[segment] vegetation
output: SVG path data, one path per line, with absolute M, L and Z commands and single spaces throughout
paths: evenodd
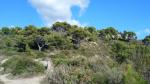
M 4 67 L 4 73 L 10 73 L 15 76 L 25 74 L 40 74 L 44 72 L 44 66 L 38 62 L 33 61 L 38 58 L 43 59 L 48 58 L 52 59 L 54 67 L 53 73 L 49 73 L 46 78 L 42 82 L 42 84 L 149 84 L 150 82 L 150 71 L 149 73 L 150 67 L 150 47 L 147 45 L 150 45 L 150 36 L 146 36 L 143 40 L 138 40 L 136 34 L 130 31 L 119 32 L 114 27 L 109 27 L 104 29 L 98 30 L 94 27 L 80 27 L 76 25 L 71 25 L 65 22 L 57 22 L 51 26 L 53 27 L 38 27 L 31 25 L 27 26 L 23 28 L 19 27 L 10 28 L 6 27 L 1 28 L 0 33 L 0 57 L 9 58 L 8 60 L 1 65 L 1 67 Z
M 33 74 L 42 73 L 44 72 L 44 66 L 41 64 L 32 60 L 31 58 L 23 57 L 22 57 L 17 56 L 13 57 L 9 59 L 3 64 L 1 65 L 4 67 L 4 71 L 8 73 L 13 73 L 11 74 L 16 75 L 27 74 L 25 75 L 29 74 Z

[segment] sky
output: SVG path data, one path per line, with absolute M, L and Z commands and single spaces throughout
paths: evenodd
M 55 22 L 58 21 L 67 21 L 68 23 L 75 24 L 83 26 L 94 26 L 98 29 L 102 29 L 108 27 L 113 27 L 117 29 L 119 31 L 124 31 L 124 30 L 137 32 L 136 33 L 139 39 L 143 39 L 145 36 L 150 34 L 150 0 L 0 0 L 0 27 L 9 26 L 24 26 L 32 24 L 32 25 L 41 26 L 49 26 Z

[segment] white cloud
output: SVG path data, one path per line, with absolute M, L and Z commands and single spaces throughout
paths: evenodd
M 150 28 L 147 28 L 143 29 L 139 31 L 136 32 L 137 36 L 141 38 L 139 39 L 142 39 L 146 37 L 144 36 L 150 35 Z
M 46 25 L 50 25 L 54 23 L 55 22 L 60 21 L 64 21 L 68 22 L 72 24 L 81 24 L 76 20 L 71 18 L 73 17 L 71 8 L 75 6 L 79 7 L 80 9 L 80 13 L 79 11 L 80 15 L 85 9 L 86 8 L 88 7 L 89 1 L 90 0 L 29 0 L 30 3 L 35 7 L 37 11 L 42 17 L 46 24 Z
M 149 30 L 148 28 L 144 30 L 145 33 L 149 33 L 150 35 L 150 28 Z
M 140 31 L 137 31 L 136 33 L 137 35 L 150 34 L 150 28 L 147 28 Z

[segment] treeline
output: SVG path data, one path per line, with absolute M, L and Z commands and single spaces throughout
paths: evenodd
M 5 36 L 6 37 L 10 36 L 13 38 L 4 39 L 7 41 L 5 41 L 8 47 L 10 47 L 14 46 L 19 49 L 18 50 L 18 51 L 23 52 L 27 50 L 29 49 L 27 48 L 38 50 L 40 51 L 45 50 L 51 48 L 67 49 L 72 48 L 76 48 L 76 49 L 80 47 L 80 43 L 83 41 L 94 41 L 98 39 L 107 40 L 107 41 L 112 40 L 119 40 L 128 42 L 131 41 L 136 41 L 137 39 L 137 37 L 135 33 L 130 31 L 118 32 L 115 28 L 111 27 L 105 28 L 107 29 L 98 30 L 97 31 L 95 27 L 80 27 L 76 25 L 71 25 L 65 22 L 56 22 L 56 23 L 51 26 L 53 27 L 39 27 L 41 28 L 31 25 L 27 26 L 23 28 L 21 27 L 11 27 L 13 28 L 6 27 L 2 27 L 0 31 L 1 36 Z M 148 45 L 150 44 L 150 36 L 146 36 L 144 40 L 143 39 L 143 44 Z M 10 42 L 13 41 L 15 42 Z

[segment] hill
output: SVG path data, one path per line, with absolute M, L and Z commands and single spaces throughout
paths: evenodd
M 150 36 L 146 36 L 143 40 L 138 40 L 135 33 L 130 31 L 118 32 L 115 28 L 111 27 L 105 28 L 107 29 L 98 30 L 94 27 L 80 27 L 76 25 L 71 25 L 65 22 L 57 22 L 50 27 L 38 27 L 31 25 L 24 27 L 25 28 L 17 27 L 12 28 L 6 27 L 2 27 L 0 31 L 0 44 L 1 42 L 0 48 L 1 74 L 10 74 L 10 77 L 17 78 L 27 78 L 32 76 L 43 75 L 45 76 L 41 83 L 42 84 L 150 84 Z M 50 67 L 48 65 L 49 59 L 52 64 Z M 2 81 L 0 77 L 1 82 Z

